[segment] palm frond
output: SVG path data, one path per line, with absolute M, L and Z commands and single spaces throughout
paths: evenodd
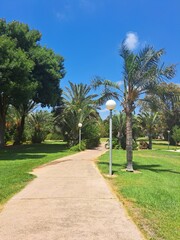
M 91 85 L 95 90 L 100 87 L 113 88 L 119 90 L 120 90 L 120 87 L 118 83 L 117 82 L 113 82 L 109 80 L 101 78 L 101 77 L 96 76 L 91 82 Z

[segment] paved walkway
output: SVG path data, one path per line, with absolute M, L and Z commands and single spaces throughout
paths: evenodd
M 129 219 L 122 206 L 110 190 L 108 185 L 95 167 L 93 160 L 103 153 L 102 147 L 95 150 L 89 150 L 59 159 L 43 167 L 35 169 L 34 174 L 38 176 L 26 188 L 16 195 L 8 202 L 3 210 L 0 214 L 0 239 L 3 240 L 142 240 L 143 238 L 133 222 Z

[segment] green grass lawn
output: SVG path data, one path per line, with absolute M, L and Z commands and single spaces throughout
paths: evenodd
M 65 144 L 61 142 L 56 142 L 48 141 L 47 143 L 41 144 L 30 144 L 18 146 L 9 146 L 5 148 L 0 150 L 0 207 L 4 203 L 17 192 L 21 190 L 30 180 L 32 180 L 35 176 L 29 173 L 35 168 L 41 165 L 56 159 L 73 153 L 74 152 L 69 152 Z
M 123 202 L 130 215 L 131 215 L 140 228 L 144 232 L 147 239 L 151 239 L 157 240 L 161 239 L 166 240 L 175 240 L 180 239 L 180 152 L 170 152 L 163 150 L 142 150 L 134 151 L 134 167 L 137 171 L 134 173 L 128 173 L 122 170 L 125 168 L 125 151 L 121 150 L 113 150 L 113 174 L 117 177 L 111 178 L 107 178 L 113 186 L 119 197 Z M 108 174 L 108 163 L 109 155 L 107 153 L 99 159 L 98 165 L 102 173 Z M 156 145 L 154 149 L 163 149 L 162 145 Z

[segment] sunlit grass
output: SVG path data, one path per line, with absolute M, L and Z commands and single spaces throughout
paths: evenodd
M 126 164 L 125 157 L 125 151 L 121 150 L 113 150 L 113 172 L 116 177 L 111 179 L 108 178 L 113 185 L 119 196 L 124 203 L 130 214 L 135 220 L 135 221 L 146 235 L 148 239 L 152 239 L 156 240 L 160 239 L 167 240 L 175 240 L 180 239 L 180 152 L 171 152 L 164 150 L 164 146 L 156 145 L 155 149 L 163 149 L 161 150 L 142 150 L 134 151 L 134 163 L 135 173 L 128 173 L 123 170 Z M 106 174 L 108 173 L 108 161 L 109 155 L 107 153 L 101 157 L 98 165 L 101 171 Z

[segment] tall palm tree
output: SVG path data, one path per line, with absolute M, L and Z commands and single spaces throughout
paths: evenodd
M 112 97 L 119 100 L 122 99 L 121 103 L 123 107 L 124 111 L 126 115 L 126 147 L 127 155 L 126 153 L 127 165 L 127 171 L 133 172 L 133 167 L 132 134 L 132 114 L 136 107 L 136 103 L 139 98 L 143 94 L 150 92 L 157 84 L 161 82 L 165 79 L 171 79 L 175 74 L 175 65 L 171 65 L 166 67 L 164 64 L 160 65 L 160 61 L 161 57 L 164 53 L 164 50 L 155 51 L 153 47 L 149 46 L 144 47 L 138 54 L 136 54 L 127 48 L 125 42 L 123 42 L 120 51 L 120 55 L 122 58 L 124 63 L 123 66 L 123 74 L 124 90 L 122 96 L 120 88 L 118 84 L 108 80 L 104 80 L 100 78 L 95 78 L 92 84 L 96 88 L 103 85 L 104 89 L 99 100 L 100 104 L 104 102 L 108 99 Z M 115 90 L 111 91 L 112 86 Z

